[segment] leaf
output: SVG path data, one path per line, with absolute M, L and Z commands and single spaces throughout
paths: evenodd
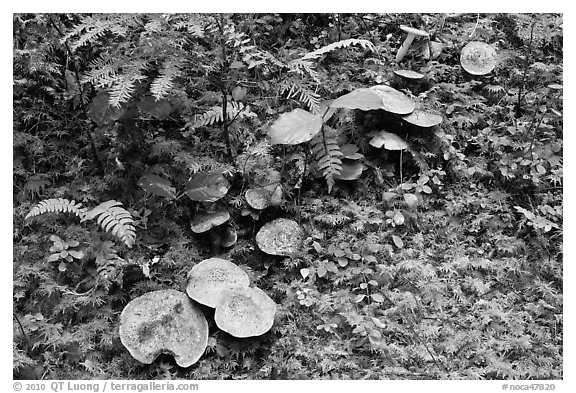
M 372 138 L 369 143 L 372 147 L 381 148 L 383 147 L 387 150 L 393 150 L 395 151 L 408 149 L 408 144 L 402 138 L 395 134 L 388 132 L 384 131 L 380 131 L 377 135 Z
M 301 274 L 304 279 L 308 277 L 310 274 L 310 270 L 306 268 L 304 268 L 300 270 L 300 272 Z
M 153 96 L 149 96 L 140 101 L 137 105 L 138 109 L 143 113 L 148 114 L 158 119 L 162 120 L 168 118 L 172 108 L 168 101 L 164 99 L 156 100 Z
M 361 294 L 357 295 L 354 299 L 354 302 L 357 303 L 361 302 L 362 301 L 363 301 L 366 296 L 365 294 Z
M 397 211 L 394 215 L 393 220 L 396 225 L 401 225 L 405 222 L 405 218 L 401 212 L 399 211 Z
M 282 114 L 272 125 L 268 133 L 271 145 L 281 144 L 286 145 L 295 145 L 309 141 L 319 132 L 322 126 L 322 117 L 311 113 L 299 108 L 290 112 Z
M 342 96 L 333 101 L 329 106 L 333 108 L 358 109 L 364 111 L 380 109 L 383 104 L 382 100 L 379 95 L 367 89 L 358 89 Z
M 392 235 L 392 239 L 394 243 L 398 248 L 402 248 L 404 245 L 403 241 L 402 240 L 399 236 L 395 235 Z
M 377 293 L 373 294 L 371 294 L 370 297 L 376 302 L 380 303 L 384 302 L 385 299 L 384 298 L 381 294 Z
M 194 201 L 209 202 L 214 202 L 225 196 L 231 186 L 227 179 L 220 173 L 215 171 L 214 171 L 210 172 L 198 173 L 192 176 L 192 177 L 188 182 L 184 192 Z
M 125 114 L 125 109 L 114 107 L 109 104 L 109 94 L 105 91 L 99 93 L 91 102 L 88 106 L 87 113 L 91 120 L 93 120 L 98 126 L 102 126 L 115 121 L 121 118 Z
M 403 195 L 406 202 L 410 208 L 414 208 L 417 207 L 418 203 L 418 200 L 415 194 L 407 193 Z
M 138 181 L 138 186 L 142 188 L 145 192 L 170 199 L 172 200 L 176 199 L 175 189 L 168 180 L 162 178 L 156 175 L 148 173 L 143 175 Z
M 60 258 L 60 254 L 58 253 L 54 253 L 56 254 L 51 254 L 48 258 L 48 262 L 54 262 L 59 260 Z
M 324 277 L 327 273 L 327 269 L 323 266 L 319 266 L 317 270 L 317 275 L 320 277 Z
M 69 253 L 69 255 L 76 259 L 82 259 L 84 257 L 84 253 L 82 251 L 78 251 L 70 250 Z

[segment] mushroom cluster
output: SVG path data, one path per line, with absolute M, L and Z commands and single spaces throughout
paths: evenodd
M 193 267 L 188 276 L 189 280 L 187 288 L 187 292 L 191 299 L 215 309 L 215 322 L 220 329 L 238 338 L 242 338 L 262 335 L 272 328 L 277 305 L 261 289 L 249 286 L 250 282 L 248 275 L 238 266 L 230 261 L 218 258 L 210 258 L 199 263 Z
M 249 286 L 250 280 L 247 274 L 237 265 L 227 260 L 216 258 L 210 258 L 195 265 L 188 274 L 188 282 L 186 293 L 171 289 L 149 292 L 130 301 L 121 312 L 119 331 L 121 342 L 135 359 L 149 365 L 161 354 L 171 354 L 179 366 L 188 367 L 197 362 L 206 350 L 208 342 L 208 323 L 198 303 L 215 309 L 215 322 L 220 329 L 238 338 L 258 336 L 270 330 L 274 322 L 277 304 L 260 289 Z

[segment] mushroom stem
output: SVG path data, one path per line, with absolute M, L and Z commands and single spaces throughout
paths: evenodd
M 408 33 L 408 34 L 402 45 L 399 50 L 396 56 L 395 60 L 398 64 L 404 58 L 416 35 L 412 33 Z

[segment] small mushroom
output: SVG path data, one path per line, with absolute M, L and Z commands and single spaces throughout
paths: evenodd
M 237 243 L 238 235 L 236 229 L 228 225 L 225 229 L 221 244 L 223 248 L 228 248 L 233 246 Z
M 400 25 L 400 29 L 406 32 L 407 36 L 399 50 L 396 56 L 395 61 L 398 63 L 402 61 L 406 54 L 415 37 L 429 37 L 429 34 L 425 31 L 413 28 L 405 25 Z
M 414 110 L 415 106 L 414 102 L 407 96 L 401 92 L 387 85 L 378 85 L 368 88 L 380 97 L 382 101 L 381 109 L 394 114 L 405 115 L 410 113 Z
M 212 249 L 212 255 L 218 254 L 222 241 L 221 230 L 220 226 L 225 223 L 230 219 L 230 214 L 226 211 L 219 211 L 217 212 L 209 213 L 196 217 L 191 224 L 191 230 L 197 234 L 206 233 L 210 238 Z
M 208 336 L 208 325 L 205 317 L 202 312 L 190 299 L 185 293 L 174 290 L 161 290 L 148 293 L 132 300 L 126 305 L 121 314 L 119 332 L 121 342 L 135 359 L 146 364 L 150 364 L 162 353 L 171 354 L 179 366 L 188 367 L 197 362 L 204 352 L 207 346 Z
M 223 291 L 217 304 L 214 317 L 216 323 L 219 328 L 235 337 L 241 338 L 259 336 L 270 330 L 273 325 L 276 311 L 276 304 L 265 292 L 258 288 L 245 287 L 241 288 L 233 288 Z
M 286 256 L 290 256 L 295 254 L 301 249 L 304 237 L 304 230 L 295 222 L 288 219 L 279 218 L 264 225 L 259 231 L 256 236 L 256 242 L 259 248 L 264 252 L 271 255 Z
M 239 267 L 230 261 L 218 258 L 209 258 L 195 265 L 190 271 L 188 275 L 188 284 L 186 290 L 187 294 L 194 300 L 209 307 L 215 307 L 222 292 L 227 289 L 237 287 L 248 287 L 250 282 L 248 275 Z
M 491 46 L 483 42 L 473 41 L 467 44 L 462 50 L 460 60 L 462 66 L 469 74 L 476 75 L 485 75 L 491 72 L 495 68 L 497 59 L 496 50 Z
M 408 149 L 408 145 L 406 141 L 397 135 L 386 131 L 381 131 L 371 139 L 369 143 L 372 147 L 380 148 L 384 147 L 384 149 L 389 150 L 398 151 Z
M 433 127 L 439 125 L 442 121 L 442 117 L 439 115 L 431 113 L 418 110 L 416 110 L 407 116 L 403 116 L 403 120 L 408 123 L 417 127 L 422 128 L 428 128 Z
M 423 74 L 416 72 L 417 71 L 402 69 L 404 70 L 395 70 L 394 73 L 395 74 L 400 77 L 407 80 L 419 80 L 423 78 L 424 76 Z

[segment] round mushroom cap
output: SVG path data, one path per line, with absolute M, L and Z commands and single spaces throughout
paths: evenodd
M 469 73 L 473 75 L 485 75 L 491 72 L 495 67 L 497 59 L 496 50 L 491 46 L 485 43 L 477 41 L 471 41 L 462 50 L 460 60 L 462 67 Z
M 407 116 L 403 116 L 403 120 L 409 123 L 418 127 L 424 128 L 433 127 L 439 125 L 442 121 L 442 117 L 439 115 L 418 110 L 416 110 Z
M 249 206 L 254 209 L 258 210 L 262 210 L 269 206 L 268 200 L 269 196 L 267 192 L 262 188 L 253 188 L 246 190 L 245 195 L 246 200 Z
M 279 218 L 264 225 L 256 235 L 256 242 L 259 248 L 264 252 L 271 255 L 286 256 L 290 256 L 295 254 L 301 249 L 304 237 L 304 231 L 296 222 L 288 219 Z
M 415 36 L 420 36 L 429 37 L 429 33 L 425 31 L 408 26 L 404 25 L 400 25 L 400 29 L 410 34 L 417 35 Z
M 414 102 L 407 96 L 395 89 L 386 85 L 378 85 L 368 88 L 382 98 L 382 105 L 380 109 L 382 109 L 388 112 L 401 115 L 405 115 L 411 113 L 415 108 Z
M 218 212 L 210 213 L 197 217 L 193 220 L 191 224 L 191 228 L 194 233 L 203 233 L 215 227 L 223 224 L 230 219 L 230 215 L 228 211 L 220 211 Z
M 386 131 L 381 131 L 371 139 L 369 143 L 372 147 L 380 148 L 384 147 L 384 149 L 389 150 L 394 150 L 398 151 L 408 149 L 408 145 L 406 141 L 397 135 Z
M 273 325 L 276 311 L 276 304 L 265 292 L 258 288 L 243 287 L 245 288 L 235 288 L 224 291 L 216 307 L 214 318 L 217 325 L 220 329 L 236 337 L 241 338 L 259 336 L 270 330 Z
M 408 79 L 412 79 L 417 80 L 421 79 L 425 76 L 424 75 L 415 71 L 411 70 L 395 70 L 394 73 L 399 76 Z
M 119 330 L 121 342 L 135 359 L 146 364 L 150 364 L 162 353 L 171 354 L 179 366 L 188 367 L 197 362 L 204 352 L 207 346 L 208 334 L 208 325 L 205 317 L 201 310 L 195 305 L 185 293 L 171 289 L 151 292 L 134 299 L 127 304 L 121 313 Z
M 235 287 L 248 287 L 250 283 L 248 275 L 239 267 L 230 261 L 218 258 L 209 258 L 199 263 L 192 268 L 188 274 L 188 284 L 186 290 L 189 297 L 196 301 L 209 307 L 215 307 L 222 292 L 227 289 Z

